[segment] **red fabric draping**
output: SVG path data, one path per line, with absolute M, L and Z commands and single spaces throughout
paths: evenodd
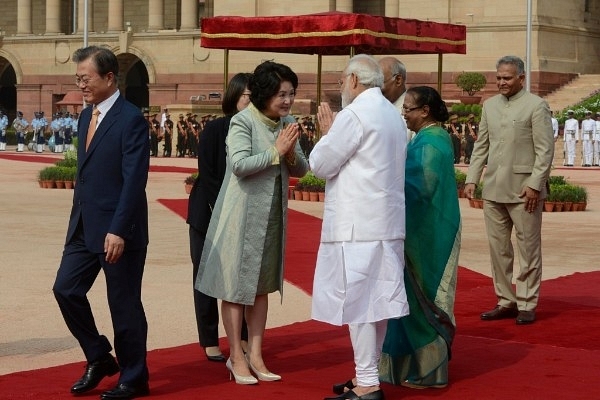
M 352 46 L 355 53 L 380 54 L 417 54 L 466 53 L 466 26 L 460 25 L 352 13 L 334 12 L 294 16 L 252 17 L 224 16 L 201 19 L 201 46 L 206 48 L 330 55 L 348 55 Z

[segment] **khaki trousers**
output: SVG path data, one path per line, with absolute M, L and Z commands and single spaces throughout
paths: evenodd
M 484 215 L 490 250 L 492 273 L 496 295 L 498 299 L 498 305 L 505 307 L 517 307 L 522 311 L 534 310 L 537 306 L 542 275 L 541 229 L 543 201 L 539 202 L 536 210 L 532 213 L 525 212 L 524 203 L 499 203 L 484 199 Z M 513 226 L 515 231 L 520 268 L 515 278 L 516 292 L 512 286 L 514 270 L 514 251 L 511 239 Z

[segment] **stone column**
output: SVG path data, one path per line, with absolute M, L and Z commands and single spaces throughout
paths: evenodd
M 195 0 L 181 0 L 181 23 L 180 30 L 193 30 L 198 28 L 199 21 L 198 20 L 198 2 Z
M 19 0 L 17 8 L 17 35 L 27 35 L 32 34 L 32 0 Z
M 56 34 L 60 33 L 60 0 L 46 0 L 46 34 Z
M 336 3 L 336 11 L 347 12 L 353 12 L 353 1 L 351 0 L 337 0 Z
M 124 30 L 123 19 L 124 21 L 123 8 L 123 0 L 109 0 L 108 5 L 108 25 L 107 30 L 110 32 L 118 32 Z
M 164 0 L 148 0 L 149 12 L 148 31 L 156 31 L 164 29 Z
M 84 29 L 84 22 L 85 18 L 84 11 L 84 6 L 85 0 L 78 0 L 78 13 L 77 20 L 78 18 L 77 29 L 77 33 L 83 33 Z M 93 18 L 91 18 L 93 12 L 93 0 L 88 0 L 88 32 L 93 32 Z

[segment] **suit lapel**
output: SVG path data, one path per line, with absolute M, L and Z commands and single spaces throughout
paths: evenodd
M 122 96 L 119 96 L 113 105 L 101 121 L 98 126 L 87 151 L 85 149 L 85 140 L 87 140 L 87 128 L 91 119 L 91 109 L 86 116 L 87 124 L 84 125 L 86 130 L 85 137 L 83 143 L 84 164 L 94 151 L 102 142 L 102 140 L 109 130 L 112 125 L 116 122 L 121 111 L 122 105 L 124 100 Z

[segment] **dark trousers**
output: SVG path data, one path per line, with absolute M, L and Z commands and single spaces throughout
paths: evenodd
M 219 345 L 218 340 L 219 336 L 218 334 L 219 316 L 217 299 L 207 295 L 193 288 L 195 313 L 199 338 L 199 342 L 202 347 L 211 347 Z M 193 285 L 195 285 L 198 273 L 199 265 L 206 235 L 191 226 L 189 227 L 190 244 L 190 251 L 193 267 Z M 244 319 L 242 325 L 241 339 L 247 342 L 248 334 L 246 322 Z
M 460 163 L 461 153 L 461 140 L 452 134 L 451 137 L 453 146 L 454 158 L 454 164 L 456 164 Z
M 88 362 L 92 362 L 108 354 L 112 348 L 107 338 L 98 332 L 87 294 L 102 268 L 106 279 L 108 305 L 110 309 L 114 333 L 114 346 L 121 372 L 119 383 L 135 385 L 147 382 L 149 377 L 146 360 L 147 322 L 141 299 L 141 285 L 147 249 L 132 251 L 125 251 L 119 260 L 113 264 L 108 264 L 105 260 L 105 254 L 90 253 L 85 245 L 81 221 L 72 241 L 66 244 L 53 288 L 54 294 L 68 328 L 79 343 Z
M 474 141 L 471 141 L 467 140 L 465 146 L 465 158 L 464 162 L 468 164 L 470 163 L 470 159 L 474 148 Z

